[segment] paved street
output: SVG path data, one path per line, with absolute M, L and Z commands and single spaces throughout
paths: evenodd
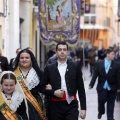
M 96 84 L 92 90 L 89 90 L 88 87 L 89 83 L 91 79 L 89 71 L 89 69 L 83 69 L 83 73 L 84 71 L 86 78 L 85 76 L 86 80 L 84 81 L 85 85 L 87 100 L 87 115 L 85 120 L 98 120 L 97 117 L 98 112 L 97 109 L 97 99 L 96 88 Z M 120 101 L 118 104 L 117 101 L 115 105 L 115 109 L 114 116 L 115 120 L 120 120 Z M 106 114 L 102 116 L 101 120 L 107 120 L 106 115 Z M 80 118 L 79 120 L 81 120 Z

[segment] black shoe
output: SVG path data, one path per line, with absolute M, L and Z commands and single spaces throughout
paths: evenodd
M 103 114 L 98 113 L 98 119 L 101 119 L 102 115 Z
M 116 120 L 114 119 L 109 119 L 108 117 L 108 120 Z

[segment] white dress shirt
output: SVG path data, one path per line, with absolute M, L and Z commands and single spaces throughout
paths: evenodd
M 65 75 L 67 67 L 67 63 L 66 62 L 64 63 L 60 63 L 58 60 L 58 68 L 61 78 L 61 89 L 63 89 L 64 90 L 66 95 L 66 99 L 69 105 L 74 98 L 74 96 L 71 96 L 71 98 L 68 94 L 67 87 L 66 86 Z

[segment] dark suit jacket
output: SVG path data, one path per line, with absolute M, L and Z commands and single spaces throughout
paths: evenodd
M 84 86 L 82 75 L 82 73 L 78 65 L 77 64 L 77 63 L 70 61 L 68 61 L 67 64 L 67 68 L 66 72 L 65 77 L 66 84 L 69 96 L 73 96 L 76 95 L 77 90 L 78 92 L 78 93 L 80 101 L 81 109 L 84 110 L 86 109 L 86 98 Z M 58 63 L 56 62 L 54 63 L 49 65 L 45 67 L 44 74 L 44 80 L 45 84 L 51 84 L 52 88 L 52 90 L 46 90 L 44 89 L 43 91 L 44 93 L 49 95 L 53 97 L 55 97 L 54 95 L 54 91 L 60 89 L 61 89 L 61 78 L 57 67 L 58 65 Z
M 99 50 L 98 53 L 98 58 L 99 60 L 103 60 L 106 56 L 106 52 L 103 48 L 102 50 Z
M 13 70 L 13 66 L 15 59 L 16 58 L 12 58 L 11 60 L 10 58 L 10 65 L 9 63 L 10 70 Z
M 6 71 L 9 70 L 9 66 L 7 58 L 3 56 L 0 56 L 0 60 L 1 64 L 0 63 L 2 70 L 2 71 Z
M 97 89 L 99 91 L 101 91 L 106 80 L 108 81 L 108 83 L 113 91 L 117 91 L 115 90 L 120 89 L 120 64 L 119 64 L 114 61 L 112 61 L 111 65 L 107 74 L 106 73 L 104 65 L 104 60 L 97 62 L 95 66 L 95 68 L 92 79 L 89 85 L 89 86 L 93 87 L 96 81 L 96 80 L 98 76 L 98 80 Z

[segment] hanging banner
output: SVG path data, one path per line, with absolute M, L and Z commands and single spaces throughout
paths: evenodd
M 59 41 L 66 41 L 70 47 L 71 46 L 75 45 L 78 42 L 80 30 L 80 0 L 38 0 L 39 16 L 39 24 L 41 40 L 42 40 L 43 44 L 48 45 L 54 44 L 58 42 Z
M 6 17 L 7 13 L 7 0 L 0 0 L 0 17 L 3 16 L 1 17 Z
M 2 0 L 0 0 L 0 16 L 3 16 L 4 14 L 4 1 Z
M 84 15 L 85 5 L 85 0 L 81 0 L 81 15 Z
M 90 13 L 90 0 L 85 0 L 85 13 Z
M 118 17 L 120 17 L 120 0 L 118 0 Z

